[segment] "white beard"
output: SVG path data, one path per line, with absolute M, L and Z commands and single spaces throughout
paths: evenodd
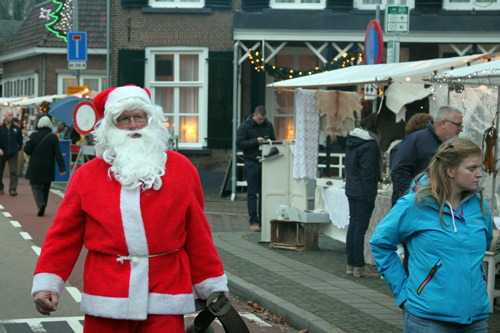
M 161 178 L 165 173 L 165 168 L 167 157 L 165 141 L 160 139 L 163 136 L 151 126 L 147 126 L 142 129 L 132 131 L 115 128 L 110 128 L 106 136 L 107 143 L 102 155 L 103 160 L 112 165 L 108 172 L 113 175 L 116 180 L 121 183 L 124 188 L 129 189 L 133 189 L 140 186 L 143 191 L 152 188 L 156 190 L 160 189 L 162 184 Z M 140 137 L 133 138 L 133 134 L 140 134 Z

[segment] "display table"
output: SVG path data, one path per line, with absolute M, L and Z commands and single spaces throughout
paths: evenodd
M 303 222 L 286 219 L 283 220 L 275 219 L 270 220 L 271 230 L 271 235 L 270 246 L 273 248 L 289 249 L 299 251 L 313 251 L 318 250 L 318 232 L 320 228 L 325 222 Z
M 348 201 L 344 189 L 331 187 L 327 188 L 328 196 L 324 196 L 320 193 L 325 187 L 319 186 L 316 188 L 315 209 L 325 209 L 329 211 L 332 223 L 324 225 L 321 230 L 325 235 L 340 241 L 345 242 L 349 220 L 349 210 Z M 370 247 L 369 242 L 376 227 L 391 209 L 391 198 L 392 192 L 382 192 L 377 195 L 375 203 L 375 207 L 371 217 L 370 222 L 365 235 L 364 250 L 364 258 L 366 263 L 373 265 L 375 264 Z

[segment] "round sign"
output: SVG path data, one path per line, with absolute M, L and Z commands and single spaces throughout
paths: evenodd
M 365 37 L 364 50 L 364 56 L 365 64 L 379 64 L 382 62 L 383 50 L 383 35 L 381 27 L 377 20 L 371 20 L 368 25 Z
M 93 131 L 96 124 L 99 119 L 98 116 L 97 111 L 94 106 L 92 102 L 88 101 L 83 101 L 76 105 L 73 116 L 73 121 L 75 128 L 77 132 L 83 135 L 88 135 Z

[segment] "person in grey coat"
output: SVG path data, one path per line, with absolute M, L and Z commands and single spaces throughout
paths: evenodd
M 30 135 L 29 140 L 25 143 L 24 151 L 30 158 L 27 170 L 26 177 L 30 182 L 34 198 L 38 208 L 37 216 L 43 216 L 47 205 L 51 182 L 55 180 L 55 162 L 56 160 L 62 177 L 65 174 L 66 168 L 60 148 L 58 137 L 52 133 L 52 122 L 49 117 L 44 116 L 39 119 L 37 126 L 38 130 Z

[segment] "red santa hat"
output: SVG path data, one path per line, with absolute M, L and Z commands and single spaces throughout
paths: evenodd
M 110 88 L 100 93 L 93 99 L 93 103 L 97 110 L 99 118 L 102 119 L 104 116 L 104 111 L 113 104 L 124 99 L 134 97 L 140 98 L 149 104 L 151 104 L 151 96 L 150 92 L 147 88 L 143 88 L 133 85 L 127 85 L 123 86 Z

